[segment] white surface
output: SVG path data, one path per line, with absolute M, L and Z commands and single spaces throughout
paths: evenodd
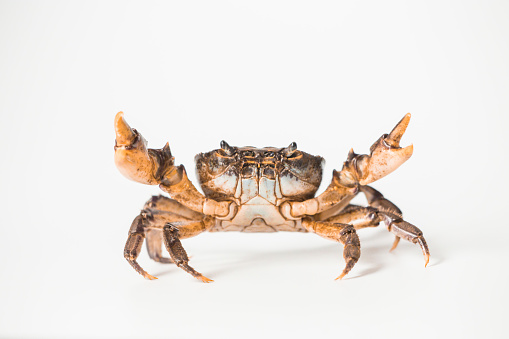
M 0 7 L 0 141 L 3 149 L 0 182 L 0 337 L 27 338 L 279 338 L 374 338 L 504 338 L 508 299 L 507 153 L 509 54 L 508 3 L 501 1 L 414 2 L 262 1 L 251 2 L 231 1 L 100 2 L 1 2 Z M 204 234 L 184 242 L 195 268 L 216 281 L 204 285 L 179 269 L 149 261 L 144 248 L 138 262 L 160 280 L 147 282 L 134 272 L 121 255 L 129 226 L 145 201 L 160 190 L 128 181 L 113 166 L 113 116 L 119 110 L 156 148 L 169 141 L 175 158 L 193 173 L 193 154 L 218 147 L 222 138 L 232 145 L 285 146 L 295 139 L 300 149 L 326 157 L 327 165 L 324 185 L 330 183 L 332 168 L 340 169 L 350 147 L 363 154 L 408 111 L 414 116 L 402 144 L 415 143 L 414 157 L 394 173 L 373 185 L 403 210 L 407 219 L 422 228 L 431 249 L 431 263 L 425 270 L 419 247 L 403 242 L 394 253 L 387 253 L 394 239 L 383 227 L 360 231 L 363 255 L 345 281 L 333 281 L 343 268 L 342 247 L 312 234 Z

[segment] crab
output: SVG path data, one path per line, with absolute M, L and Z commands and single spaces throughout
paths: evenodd
M 137 130 L 130 127 L 125 120 L 123 113 L 119 112 L 115 118 L 115 164 L 122 174 L 133 181 L 149 185 L 157 185 L 171 197 L 155 196 L 148 200 L 131 225 L 124 251 L 124 256 L 132 267 L 144 277 L 151 280 L 156 278 L 145 271 L 136 261 L 145 239 L 150 259 L 162 263 L 173 263 L 196 278 L 207 283 L 213 281 L 189 266 L 189 258 L 180 240 L 195 236 L 203 232 L 239 231 L 244 232 L 309 232 L 343 244 L 343 255 L 346 265 L 337 279 L 341 279 L 350 272 L 360 257 L 360 243 L 357 233 L 358 229 L 378 226 L 382 221 L 395 237 L 391 250 L 395 249 L 401 238 L 421 246 L 426 266 L 429 261 L 429 250 L 421 230 L 403 219 L 401 210 L 376 190 L 368 185 L 393 171 L 410 158 L 413 152 L 413 146 L 400 147 L 400 141 L 410 121 L 410 113 L 406 114 L 390 133 L 382 135 L 371 147 L 369 155 L 360 155 L 350 151 L 340 172 L 334 170 L 331 183 L 322 194 L 315 196 L 321 182 L 324 162 L 322 157 L 312 155 L 298 149 L 295 142 L 284 148 L 234 147 L 222 140 L 219 148 L 206 153 L 199 153 L 195 158 L 197 176 L 204 194 L 199 192 L 189 179 L 183 165 L 176 166 L 168 143 L 161 149 L 147 149 L 147 142 Z M 368 206 L 353 205 L 349 202 L 361 192 L 366 196 Z M 170 258 L 162 256 L 162 243 L 170 254 Z

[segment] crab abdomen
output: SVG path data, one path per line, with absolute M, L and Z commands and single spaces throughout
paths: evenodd
M 230 231 L 253 232 L 269 232 L 286 231 L 307 232 L 302 226 L 300 220 L 286 220 L 281 214 L 278 207 L 260 196 L 256 196 L 239 207 L 238 212 L 232 220 L 218 220 L 216 224 L 211 230 L 212 232 L 217 231 Z

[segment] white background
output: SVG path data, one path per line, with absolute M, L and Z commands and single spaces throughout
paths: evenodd
M 277 338 L 411 338 L 504 338 L 508 299 L 508 178 L 509 3 L 502 1 L 432 1 L 408 2 L 270 1 L 55 2 L 0 1 L 0 144 L 2 148 L 0 184 L 0 337 L 27 338 Z M 343 268 L 342 246 L 311 234 L 252 234 L 226 233 L 204 234 L 183 242 L 195 268 L 216 281 L 205 285 L 176 267 L 150 262 L 144 248 L 138 262 L 159 280 L 147 282 L 126 263 L 122 254 L 130 223 L 146 200 L 160 189 L 131 182 L 121 176 L 113 164 L 113 116 L 120 110 L 156 149 L 169 141 L 177 163 L 184 163 L 194 181 L 193 158 L 196 153 L 218 147 L 221 138 L 233 145 L 284 146 L 295 140 L 300 149 L 327 158 L 323 189 L 330 182 L 332 169 L 340 169 L 350 147 L 363 154 L 381 134 L 389 131 L 407 111 L 414 114 L 402 144 L 414 143 L 414 156 L 395 172 L 373 185 L 403 209 L 406 219 L 422 228 L 431 250 L 431 263 L 425 268 L 419 247 L 402 241 L 396 252 L 388 253 L 394 237 L 383 227 L 359 231 L 363 251 L 359 262 L 343 281 L 333 281 Z

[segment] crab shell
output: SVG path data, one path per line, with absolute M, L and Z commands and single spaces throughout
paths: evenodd
M 286 200 L 301 201 L 313 198 L 321 182 L 324 162 L 322 157 L 313 155 L 297 150 L 297 146 L 294 142 L 285 148 L 267 147 L 263 148 L 247 147 L 233 147 L 222 141 L 221 148 L 205 153 L 200 153 L 195 158 L 197 175 L 201 186 L 206 197 L 219 201 L 235 201 L 240 210 L 232 220 L 224 220 L 218 224 L 214 230 L 218 231 L 239 230 L 248 232 L 273 231 L 305 231 L 300 227 L 300 223 L 293 220 L 286 220 L 279 211 L 280 204 Z

